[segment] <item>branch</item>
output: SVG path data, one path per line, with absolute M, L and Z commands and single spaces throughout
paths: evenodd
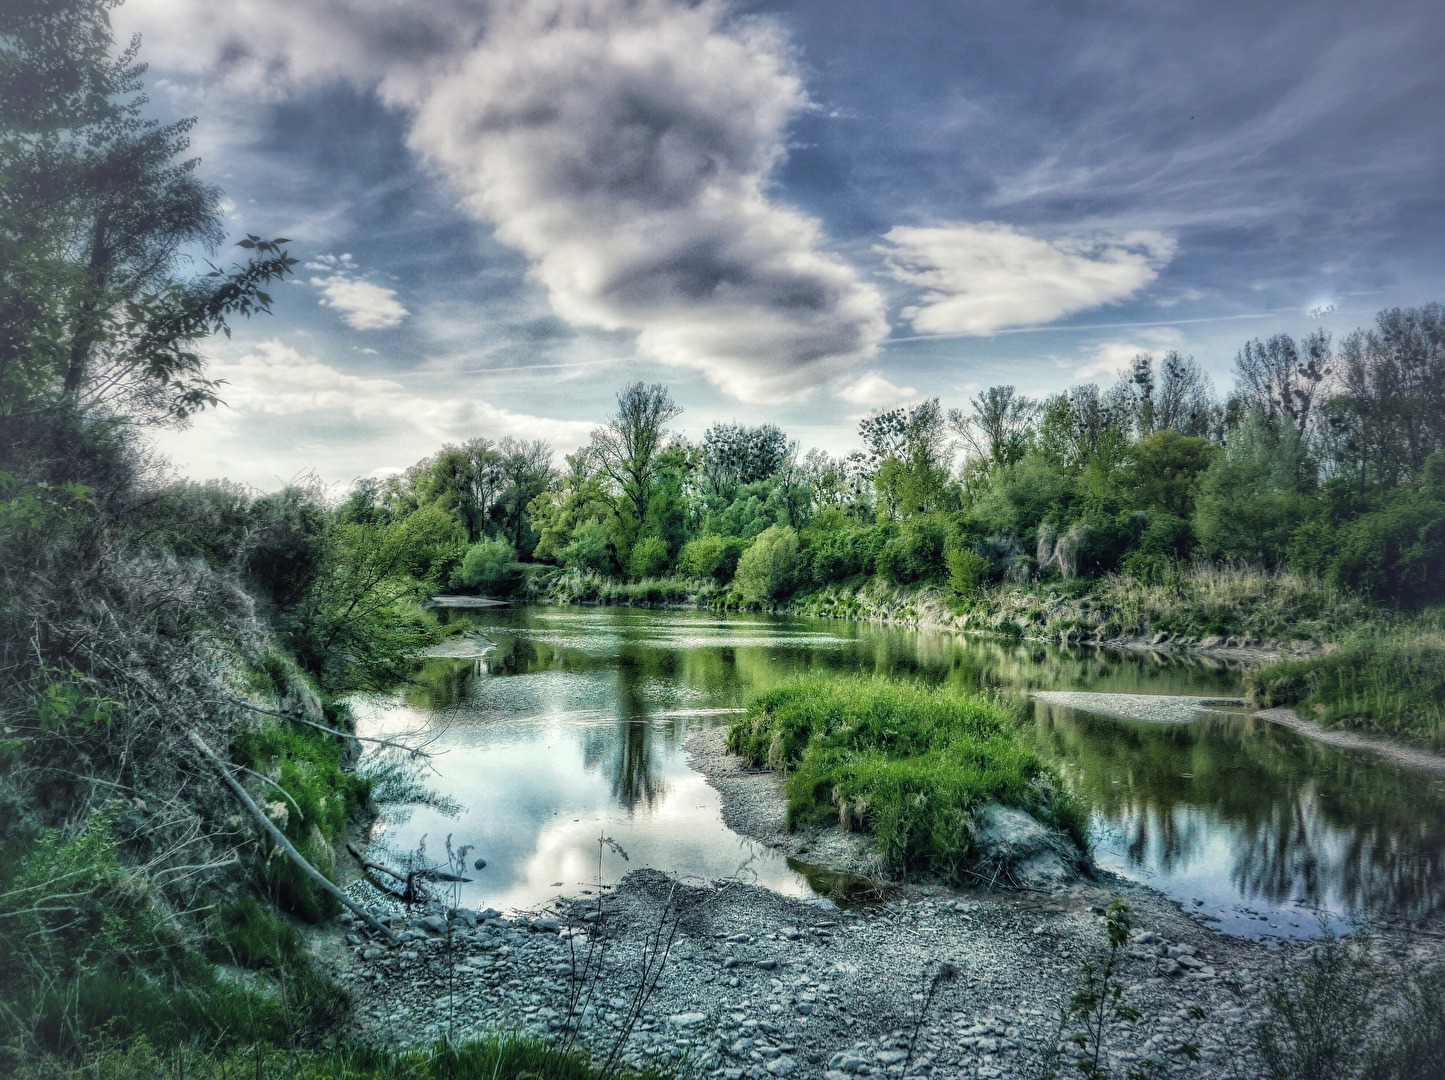
M 368 911 L 349 897 L 302 856 L 292 843 L 265 814 L 246 790 L 235 778 L 225 764 L 194 730 L 187 733 L 190 741 L 219 773 L 224 781 L 255 820 L 279 847 L 316 886 L 333 897 L 368 924 L 372 929 L 392 943 L 399 940 Z
M 425 752 L 417 747 L 396 741 L 377 737 L 363 736 L 347 732 L 324 725 L 296 715 L 257 706 L 238 699 L 232 699 L 240 706 L 255 712 L 306 725 L 339 738 L 376 744 L 381 746 L 403 750 L 415 756 L 422 756 Z

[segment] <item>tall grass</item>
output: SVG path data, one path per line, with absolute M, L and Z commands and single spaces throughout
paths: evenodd
M 1349 636 L 1338 650 L 1309 660 L 1276 662 L 1248 674 L 1247 683 L 1251 700 L 1262 707 L 1291 706 L 1313 715 L 1323 723 L 1395 737 L 1438 750 L 1445 748 L 1445 618 L 1439 612 L 1382 634 Z
M 757 696 L 727 734 L 729 749 L 786 775 L 789 827 L 825 822 L 836 817 L 842 827 L 867 831 L 887 864 L 898 869 L 926 869 L 953 877 L 975 862 L 976 813 L 994 801 L 1025 810 L 1044 823 L 1065 832 L 1081 849 L 1085 844 L 1085 813 L 1063 788 L 1057 774 L 1018 739 L 1015 712 L 999 700 L 882 678 L 809 676 Z

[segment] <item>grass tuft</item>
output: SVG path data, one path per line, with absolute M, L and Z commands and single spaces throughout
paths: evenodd
M 999 700 L 882 678 L 809 676 L 757 696 L 728 733 L 729 750 L 786 775 L 789 827 L 836 820 L 845 828 L 867 831 L 889 866 L 957 876 L 975 861 L 976 812 L 995 802 L 1025 810 L 1041 822 L 1065 832 L 1081 849 L 1087 845 L 1085 812 L 1064 789 L 1057 774 L 1018 739 L 1016 711 Z

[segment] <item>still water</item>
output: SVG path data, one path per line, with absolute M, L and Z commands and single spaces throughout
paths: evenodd
M 749 696 L 803 671 L 873 672 L 956 686 L 1230 696 L 1239 693 L 1239 672 L 1225 665 L 1037 645 L 817 619 L 537 606 L 446 612 L 496 645 L 479 658 L 429 660 L 414 685 L 390 697 L 357 702 L 366 732 L 427 732 L 432 739 L 429 787 L 461 807 L 451 816 L 425 805 L 384 819 L 380 836 L 395 854 L 424 849 L 433 862 L 452 845 L 472 845 L 488 864 L 462 892 L 462 903 L 506 909 L 538 907 L 560 893 L 577 894 L 643 865 L 709 881 L 737 874 L 788 895 L 810 896 L 806 869 L 725 828 L 716 792 L 689 766 L 682 744 L 698 726 L 724 725 Z M 1035 700 L 1029 736 L 1091 809 L 1096 861 L 1106 868 L 1153 886 L 1228 932 L 1253 936 L 1303 936 L 1359 918 L 1418 918 L 1445 908 L 1445 777 L 1406 769 L 1364 752 L 1334 749 L 1241 714 L 1202 713 L 1190 724 L 1166 726 L 1115 720 Z

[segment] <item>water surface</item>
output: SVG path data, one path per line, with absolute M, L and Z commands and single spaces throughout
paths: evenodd
M 740 874 L 785 894 L 810 896 L 809 878 L 774 852 L 725 828 L 717 795 L 689 765 L 681 746 L 695 726 L 723 724 L 750 695 L 804 671 L 873 672 L 968 688 L 1050 689 L 1230 696 L 1239 693 L 1239 671 L 1224 664 L 1046 646 L 827 620 L 596 608 L 525 607 L 448 612 L 497 645 L 482 658 L 429 660 L 414 686 L 383 700 L 362 703 L 363 722 L 373 730 L 429 729 L 435 737 L 430 785 L 464 807 L 455 818 L 424 807 L 385 820 L 385 840 L 398 852 L 425 844 L 430 859 L 442 854 L 446 841 L 473 845 L 489 864 L 463 892 L 464 903 L 502 908 L 535 908 L 559 893 L 576 894 L 643 865 L 707 880 Z M 1029 735 L 1090 807 L 1097 859 L 1104 867 L 1152 885 L 1231 933 L 1302 936 L 1365 914 L 1386 920 L 1437 913 L 1445 874 L 1445 778 L 1405 768 L 1364 752 L 1331 748 L 1245 715 L 1202 714 L 1190 724 L 1161 726 L 1105 718 L 1034 701 Z

